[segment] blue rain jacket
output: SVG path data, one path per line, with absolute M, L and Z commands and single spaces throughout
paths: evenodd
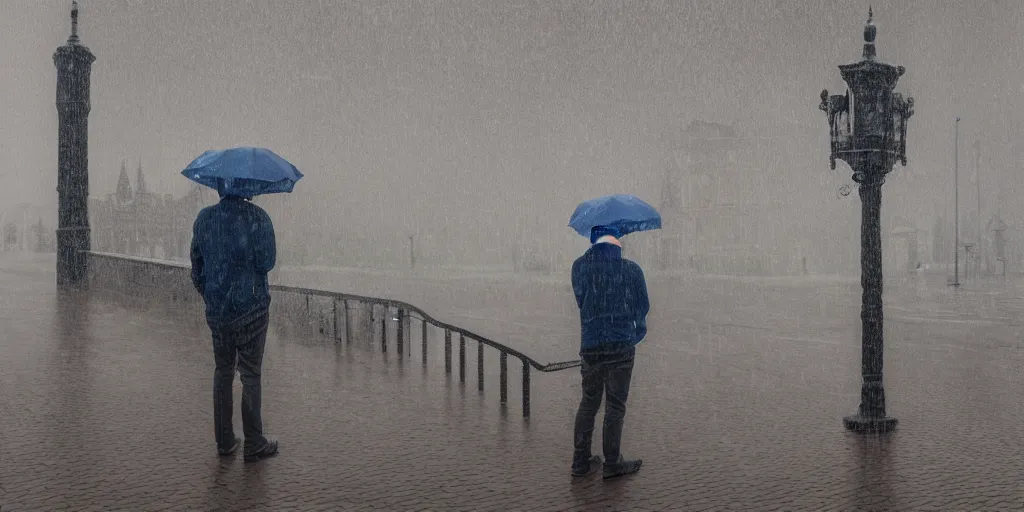
M 572 267 L 572 286 L 580 310 L 581 330 L 581 351 L 598 348 L 613 349 L 630 349 L 643 340 L 647 333 L 646 316 L 649 311 L 649 302 L 644 274 L 639 265 L 632 261 L 622 258 L 620 247 L 607 243 L 593 244 L 588 251 L 575 261 Z
M 269 308 L 270 298 L 267 273 L 274 268 L 276 261 L 276 245 L 274 229 L 269 215 L 260 207 L 239 197 L 227 196 L 215 205 L 204 208 L 199 214 L 194 224 L 191 248 L 192 282 L 205 300 L 207 322 L 212 327 L 225 325 L 249 312 L 262 308 Z

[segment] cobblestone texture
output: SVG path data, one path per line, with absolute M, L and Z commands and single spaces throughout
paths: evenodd
M 505 416 L 497 405 L 496 375 L 490 368 L 483 396 L 475 387 L 475 346 L 467 356 L 467 384 L 445 376 L 435 335 L 426 369 L 420 364 L 418 343 L 410 355 L 380 354 L 376 343 L 339 343 L 278 325 L 268 341 L 264 381 L 266 431 L 281 438 L 281 456 L 254 465 L 216 457 L 210 408 L 212 361 L 208 332 L 167 312 L 147 311 L 94 298 L 55 296 L 53 274 L 32 263 L 4 261 L 0 275 L 0 505 L 3 510 L 454 510 L 458 511 L 833 510 L 1024 510 L 1021 346 L 1015 310 L 980 325 L 960 320 L 928 321 L 929 307 L 918 312 L 922 321 L 888 321 L 886 373 L 890 412 L 901 420 L 898 432 L 882 440 L 844 433 L 840 418 L 855 411 L 859 389 L 859 338 L 855 307 L 821 305 L 822 300 L 851 302 L 846 295 L 810 294 L 806 288 L 778 289 L 759 298 L 768 309 L 805 312 L 772 325 L 762 313 L 755 320 L 741 311 L 689 310 L 660 320 L 638 356 L 624 442 L 624 453 L 646 459 L 640 475 L 618 481 L 572 480 L 568 473 L 572 418 L 578 393 L 577 373 L 534 374 L 533 419 L 523 421 L 517 408 L 518 372 L 510 374 L 510 406 Z M 718 307 L 735 291 L 704 290 Z

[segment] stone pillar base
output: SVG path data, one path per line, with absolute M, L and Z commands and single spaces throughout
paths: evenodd
M 898 422 L 896 418 L 886 416 L 882 417 L 866 417 L 859 415 L 844 417 L 843 422 L 846 429 L 857 433 L 886 433 L 894 430 Z
M 85 286 L 87 274 L 87 256 L 84 252 L 90 250 L 90 228 L 85 226 L 58 228 L 56 233 L 57 239 L 57 288 L 80 288 Z

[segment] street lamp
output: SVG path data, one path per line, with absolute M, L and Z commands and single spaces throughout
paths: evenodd
M 863 61 L 838 67 L 849 89 L 845 95 L 829 95 L 827 90 L 822 91 L 820 109 L 826 112 L 830 128 L 831 148 L 830 163 L 833 170 L 837 158 L 847 162 L 853 171 L 853 180 L 859 184 L 859 194 L 862 204 L 861 247 L 862 295 L 862 378 L 861 401 L 858 414 L 844 418 L 845 428 L 858 432 L 884 432 L 892 430 L 898 421 L 886 415 L 883 375 L 883 327 L 881 230 L 880 223 L 881 189 L 887 175 L 897 161 L 906 166 L 906 123 L 913 112 L 913 100 L 893 91 L 897 81 L 906 69 L 878 62 L 874 43 L 876 32 L 871 9 L 864 31 Z

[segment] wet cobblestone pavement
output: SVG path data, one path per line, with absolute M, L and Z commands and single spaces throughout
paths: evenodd
M 533 418 L 523 421 L 513 394 L 503 415 L 492 380 L 478 393 L 475 379 L 444 375 L 436 336 L 425 370 L 415 349 L 403 359 L 362 342 L 348 344 L 272 326 L 264 372 L 264 413 L 267 433 L 281 437 L 281 456 L 255 464 L 217 458 L 212 438 L 211 397 L 212 357 L 208 333 L 200 326 L 167 312 L 144 311 L 85 296 L 56 297 L 50 264 L 2 260 L 0 266 L 0 500 L 1 510 L 579 510 L 1024 510 L 1021 346 L 1015 287 L 992 293 L 969 291 L 947 300 L 947 289 L 930 286 L 886 289 L 888 310 L 886 376 L 890 413 L 901 420 L 897 432 L 881 440 L 844 433 L 840 419 L 855 410 L 859 391 L 859 323 L 849 287 L 772 287 L 752 296 L 744 284 L 728 283 L 676 292 L 652 286 L 652 296 L 675 305 L 661 308 L 639 353 L 624 438 L 624 453 L 646 459 L 640 475 L 618 481 L 572 480 L 568 473 L 572 419 L 578 394 L 577 372 L 533 375 Z M 468 374 L 475 377 L 475 348 L 470 352 Z M 537 315 L 531 307 L 516 307 L 517 315 Z M 510 372 L 510 392 L 518 386 L 518 372 Z

